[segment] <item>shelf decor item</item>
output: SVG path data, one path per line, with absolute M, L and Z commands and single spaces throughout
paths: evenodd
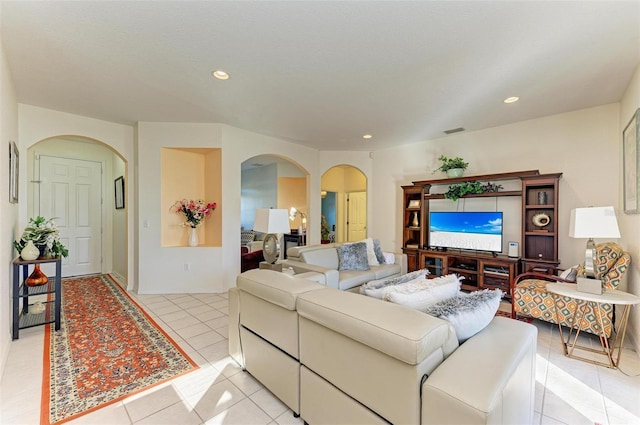
M 34 266 L 34 269 L 30 276 L 24 281 L 27 286 L 39 286 L 44 285 L 48 283 L 48 277 L 42 272 L 40 268 L 40 264 L 36 263 Z
M 190 228 L 190 232 L 188 242 L 190 246 L 198 246 L 199 243 L 196 228 L 201 225 L 206 217 L 210 216 L 217 206 L 216 202 L 210 203 L 206 202 L 200 199 L 193 200 L 191 199 L 183 199 L 174 203 L 171 208 L 172 211 L 177 214 L 184 214 L 186 221 L 182 225 Z
M 26 245 L 20 252 L 20 256 L 23 260 L 28 261 L 34 260 L 38 258 L 40 254 L 40 250 L 34 245 L 33 241 L 29 240 Z
M 538 204 L 541 205 L 546 205 L 547 203 L 547 193 L 543 191 L 539 191 L 537 194 L 538 200 Z
M 532 221 L 534 225 L 543 228 L 541 227 L 547 226 L 550 222 L 550 218 L 547 214 L 541 213 L 537 213 L 539 214 L 535 214 L 532 218 Z
M 417 210 L 413 215 L 412 224 L 413 227 L 419 227 L 419 223 Z
M 40 257 L 68 257 L 68 249 L 62 243 L 60 239 L 60 234 L 59 230 L 55 224 L 53 219 L 47 219 L 39 215 L 38 217 L 29 219 L 29 224 L 25 228 L 20 240 L 13 243 L 14 247 L 20 255 L 30 240 L 37 249 L 38 247 Z
M 190 232 L 188 241 L 188 245 L 191 246 L 198 246 L 199 242 L 198 234 L 197 232 L 197 228 L 193 227 L 191 229 L 190 227 Z
M 433 172 L 440 171 L 445 172 L 449 178 L 462 177 L 464 170 L 468 167 L 469 163 L 464 161 L 462 158 L 458 157 L 453 158 L 449 158 L 442 154 L 438 159 L 442 165 Z

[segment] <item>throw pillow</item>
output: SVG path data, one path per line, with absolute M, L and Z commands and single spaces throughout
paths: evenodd
M 395 285 L 413 280 L 419 277 L 421 277 L 429 273 L 427 269 L 422 269 L 420 270 L 414 271 L 400 276 L 390 277 L 382 279 L 369 281 L 361 286 L 370 289 L 375 289 L 391 285 Z
M 358 242 L 365 243 L 366 245 L 367 257 L 369 266 L 378 265 L 379 263 L 374 250 L 374 244 L 373 239 L 369 238 L 366 239 Z
M 394 286 L 385 294 L 384 299 L 391 302 L 403 305 L 407 307 L 420 310 L 444 300 L 454 297 L 459 291 L 461 283 L 461 278 L 454 274 L 451 274 L 433 279 L 424 279 L 420 282 L 413 281 Z
M 339 266 L 338 270 L 369 270 L 369 266 L 367 252 L 367 246 L 365 242 L 357 242 L 352 244 L 347 244 L 341 245 L 336 248 L 337 250 L 339 262 Z
M 502 293 L 499 289 L 491 290 L 487 289 L 468 293 L 462 293 L 450 299 L 438 303 L 424 309 L 422 311 L 433 316 L 441 318 L 450 322 L 455 329 L 459 343 L 463 342 L 483 329 L 489 324 L 495 315 L 499 307 Z
M 379 264 L 384 264 L 386 263 L 384 254 L 381 247 L 380 242 L 377 238 L 373 240 L 374 246 L 374 252 Z
M 255 236 L 255 232 L 252 230 L 248 230 L 250 231 L 243 230 L 245 231 L 241 231 L 241 245 L 246 245 L 254 240 Z
M 385 258 L 385 264 L 395 264 L 395 253 L 385 252 L 383 254 Z
M 380 299 L 384 299 L 388 292 L 396 290 L 400 287 L 405 285 L 416 284 L 418 285 L 426 283 L 426 270 L 421 274 L 416 275 L 413 279 L 409 280 L 403 280 L 398 282 L 394 282 L 395 279 L 400 279 L 407 275 L 402 276 L 395 278 L 390 279 L 391 283 L 383 286 L 377 287 L 370 287 L 364 286 L 367 284 L 361 286 L 360 292 L 365 295 L 376 298 Z
M 570 282 L 576 282 L 577 278 L 578 268 L 579 270 L 579 265 L 576 265 L 564 271 L 558 276 Z

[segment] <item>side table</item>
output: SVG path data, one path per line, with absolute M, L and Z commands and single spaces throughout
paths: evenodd
M 35 260 L 25 261 L 19 257 L 12 262 L 13 268 L 12 307 L 12 340 L 19 339 L 19 330 L 49 323 L 55 323 L 55 330 L 59 330 L 61 325 L 61 258 L 39 258 Z M 49 276 L 49 280 L 46 284 L 39 286 L 27 286 L 25 282 L 30 273 L 30 266 L 46 263 L 55 263 L 55 276 Z M 33 314 L 29 312 L 29 297 L 37 295 L 48 295 L 48 299 L 44 304 L 46 309 L 42 312 Z M 21 298 L 23 307 L 20 313 L 20 302 Z
M 558 323 L 561 341 L 565 356 L 615 369 L 619 366 L 622 346 L 625 336 L 631 306 L 640 303 L 640 297 L 620 290 L 606 290 L 601 294 L 595 294 L 577 291 L 577 284 L 555 282 L 547 284 L 547 291 L 556 295 L 556 316 Z M 582 301 L 577 307 L 573 317 L 573 323 L 579 323 L 585 315 L 586 308 L 590 304 L 594 306 L 595 317 L 603 334 L 599 335 L 602 351 L 577 344 L 580 329 L 571 328 L 565 341 L 557 307 L 558 297 L 569 297 Z M 624 311 L 619 323 L 619 329 L 615 333 L 615 338 L 612 345 L 604 332 L 603 317 L 604 313 L 600 305 L 604 303 L 615 305 L 624 305 Z M 574 355 L 575 348 L 607 356 L 607 363 Z

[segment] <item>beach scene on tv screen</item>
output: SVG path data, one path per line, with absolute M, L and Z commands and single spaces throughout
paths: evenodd
M 502 213 L 432 213 L 430 216 L 430 239 L 429 244 L 433 246 L 477 250 L 498 252 L 502 251 Z

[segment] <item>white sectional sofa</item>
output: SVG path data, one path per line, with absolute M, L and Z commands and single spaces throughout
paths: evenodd
M 229 351 L 234 359 L 306 422 L 313 424 L 529 424 L 533 418 L 537 328 L 516 320 L 497 317 L 484 329 L 460 345 L 453 329 L 448 322 L 405 307 L 346 291 L 341 291 L 307 280 L 269 270 L 252 270 L 237 276 L 237 287 L 229 290 Z
M 322 244 L 292 247 L 287 250 L 287 259 L 283 263 L 283 268 L 292 267 L 296 273 L 313 272 L 324 274 L 324 283 L 330 287 L 341 290 L 350 290 L 370 281 L 390 277 L 397 276 L 407 273 L 407 262 L 406 255 L 402 253 L 393 253 L 394 263 L 374 265 L 370 266 L 369 270 L 339 270 L 339 258 L 337 250 L 338 244 Z

